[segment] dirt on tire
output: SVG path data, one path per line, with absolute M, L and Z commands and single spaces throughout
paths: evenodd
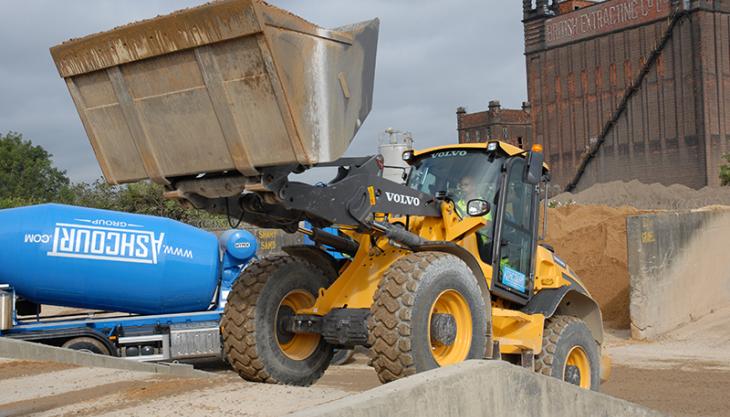
M 374 356 L 372 363 L 381 382 L 390 382 L 422 371 L 424 366 L 422 355 L 419 359 L 418 346 L 414 346 L 412 335 L 416 334 L 415 328 L 418 322 L 415 312 L 420 282 L 425 279 L 428 268 L 434 264 L 446 262 L 449 257 L 458 261 L 469 275 L 473 274 L 462 261 L 452 255 L 434 252 L 411 253 L 399 259 L 384 274 L 378 285 L 368 321 L 369 340 Z M 483 357 L 484 345 L 477 356 L 473 354 L 481 337 L 474 334 L 468 353 L 470 359 L 476 356 Z M 488 309 L 483 307 L 484 320 L 488 320 Z M 475 290 L 479 293 L 476 281 L 474 281 Z M 472 316 L 473 323 L 480 319 Z M 480 293 L 479 302 L 483 304 Z M 483 329 L 485 336 L 487 331 Z
M 249 265 L 244 271 L 234 285 L 227 301 L 221 324 L 225 353 L 232 367 L 243 378 L 249 381 L 307 386 L 318 380 L 323 374 L 329 363 L 329 358 L 325 366 L 310 370 L 303 379 L 280 372 L 280 376 L 275 376 L 276 371 L 273 367 L 273 359 L 266 346 L 258 346 L 258 333 L 262 323 L 257 323 L 259 300 L 267 289 L 267 283 L 278 270 L 284 267 L 298 267 L 303 271 L 316 271 L 324 277 L 326 275 L 313 265 L 299 258 L 286 255 L 264 258 Z M 271 338 L 264 337 L 267 341 Z
M 570 326 L 581 325 L 587 330 L 583 321 L 576 317 L 570 316 L 556 315 L 547 320 L 546 319 L 543 337 L 543 349 L 535 358 L 535 371 L 544 375 L 554 377 L 559 377 L 555 372 L 555 367 L 560 359 L 560 341 L 565 337 L 565 333 Z M 591 389 L 598 391 L 600 386 L 600 370 L 594 368 L 600 365 L 600 354 L 596 349 L 594 352 L 586 352 L 590 359 L 592 353 L 594 357 L 591 366 Z M 591 335 L 588 332 L 589 341 L 595 344 Z M 581 333 L 572 333 L 575 335 Z

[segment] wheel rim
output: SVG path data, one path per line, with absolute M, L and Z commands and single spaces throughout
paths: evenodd
M 285 317 L 295 315 L 296 311 L 311 307 L 315 301 L 314 297 L 309 293 L 303 290 L 295 290 L 288 293 L 282 300 L 277 310 L 277 315 L 275 321 L 275 331 L 277 344 L 284 355 L 293 360 L 303 360 L 309 357 L 316 349 L 319 344 L 320 338 L 319 334 L 294 333 L 287 331 L 283 325 Z
M 591 369 L 589 360 L 587 354 L 583 348 L 579 346 L 574 346 L 568 354 L 563 372 L 563 380 L 570 383 L 589 390 L 591 386 Z
M 429 325 L 428 336 L 431 346 L 431 351 L 434 359 L 439 366 L 445 366 L 461 362 L 467 358 L 471 346 L 472 336 L 472 318 L 470 309 L 468 304 L 462 295 L 458 292 L 454 290 L 445 290 L 438 295 L 431 308 L 428 321 Z M 452 316 L 456 325 L 456 334 L 453 344 L 447 345 L 431 340 L 431 327 L 430 325 L 432 316 L 437 313 L 444 314 L 448 314 Z

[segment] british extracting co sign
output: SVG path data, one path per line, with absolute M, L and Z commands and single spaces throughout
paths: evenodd
M 545 43 L 548 48 L 632 26 L 646 23 L 669 15 L 671 9 L 670 0 L 614 0 L 604 2 L 546 20 L 545 25 Z

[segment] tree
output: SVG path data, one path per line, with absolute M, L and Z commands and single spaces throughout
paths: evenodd
M 52 155 L 40 146 L 34 146 L 30 140 L 24 140 L 21 134 L 9 131 L 6 135 L 0 135 L 0 207 L 12 207 L 43 202 L 64 200 L 70 198 L 69 181 L 66 172 L 53 167 L 51 159 Z
M 108 185 L 102 178 L 90 183 L 76 183 L 71 188 L 72 200 L 67 202 L 73 205 L 133 213 L 165 217 L 184 222 L 201 228 L 219 228 L 228 227 L 224 216 L 215 216 L 204 211 L 187 208 L 175 201 L 163 198 L 164 188 L 157 184 L 145 181 L 119 186 Z
M 729 163 L 720 166 L 720 175 L 721 185 L 726 186 L 730 186 L 730 154 L 727 154 L 722 157 Z
M 102 178 L 90 183 L 83 182 L 71 184 L 65 172 L 53 167 L 51 159 L 52 155 L 40 146 L 35 146 L 28 140 L 24 140 L 20 133 L 10 132 L 5 135 L 0 135 L 0 208 L 6 208 L 51 202 L 55 202 L 79 206 L 166 217 L 204 228 L 226 227 L 227 223 L 224 216 L 216 216 L 204 211 L 187 208 L 175 201 L 164 199 L 164 188 L 160 185 L 146 181 L 121 186 L 109 185 Z

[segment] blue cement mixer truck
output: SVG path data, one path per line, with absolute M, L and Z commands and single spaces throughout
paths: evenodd
M 0 254 L 0 336 L 8 337 L 141 361 L 158 361 L 221 356 L 220 320 L 229 291 L 244 267 L 256 255 L 257 239 L 246 230 L 228 230 L 220 236 L 165 218 L 54 204 L 0 210 L 0 238 L 3 248 Z M 79 315 L 41 316 L 41 305 L 61 306 L 96 311 Z

